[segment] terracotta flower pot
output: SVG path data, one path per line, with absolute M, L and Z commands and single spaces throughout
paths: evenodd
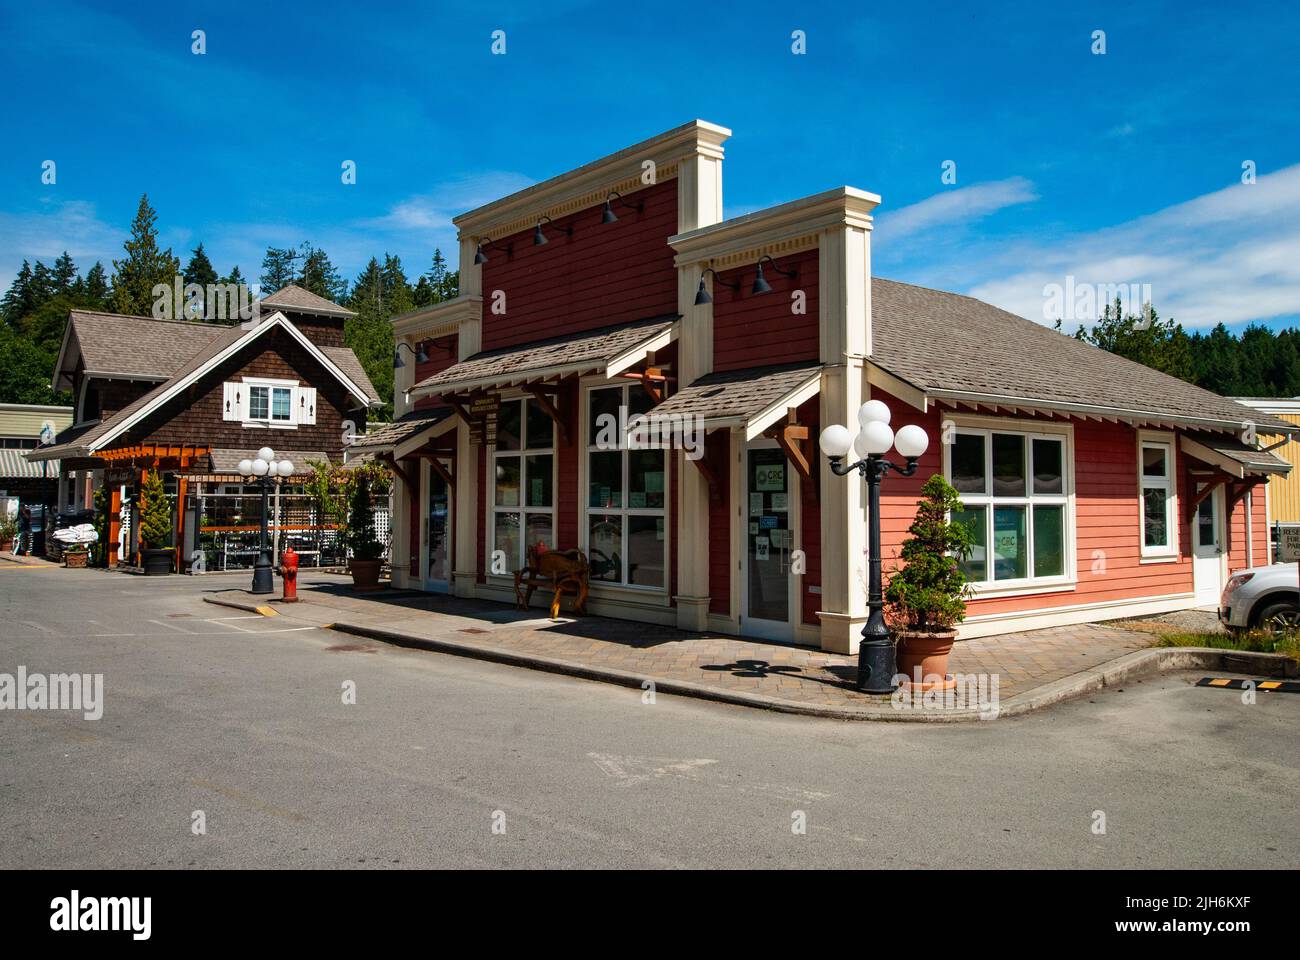
M 373 591 L 379 589 L 379 577 L 382 560 L 361 560 L 354 558 L 349 561 L 349 567 L 353 580 L 354 590 L 358 592 Z
M 66 567 L 73 568 L 87 568 L 88 552 L 68 552 L 64 551 L 63 556 Z
M 906 676 L 908 683 L 922 690 L 941 688 L 948 689 L 955 687 L 955 679 L 948 674 L 948 659 L 957 634 L 955 630 L 931 631 L 896 631 L 897 647 L 896 655 L 898 671 Z

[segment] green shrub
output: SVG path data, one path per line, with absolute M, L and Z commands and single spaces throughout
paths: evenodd
M 958 562 L 969 555 L 973 542 L 972 532 L 966 527 L 948 520 L 949 513 L 963 509 L 958 493 L 940 474 L 925 481 L 915 517 L 899 554 L 905 565 L 892 571 L 884 596 L 889 622 L 897 629 L 932 632 L 946 629 L 963 620 L 970 588 Z
M 146 471 L 142 479 L 139 514 L 140 520 L 140 541 L 143 546 L 150 549 L 167 548 L 172 534 L 172 523 L 171 506 L 166 496 L 162 479 L 157 471 Z
M 346 535 L 346 541 L 354 559 L 366 561 L 379 559 L 383 553 L 383 546 L 376 536 L 373 507 L 371 500 L 371 484 L 369 475 L 361 474 L 353 486 Z

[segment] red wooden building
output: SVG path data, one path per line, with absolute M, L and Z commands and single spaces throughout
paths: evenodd
M 1229 570 L 1268 561 L 1262 485 L 1289 466 L 1239 438 L 1252 422 L 1260 433 L 1292 433 L 1297 428 L 967 297 L 872 277 L 870 243 L 877 196 L 847 186 L 725 221 L 722 217 L 723 128 L 698 120 L 459 216 L 461 296 L 393 321 L 405 360 L 396 371 L 398 422 L 365 442 L 398 468 L 393 573 L 398 584 L 501 600 L 512 599 L 511 576 L 530 542 L 584 549 L 593 564 L 592 612 L 853 651 L 866 613 L 866 522 L 863 485 L 831 475 L 815 445 L 824 424 L 855 424 L 856 410 L 869 397 L 889 403 L 895 422 L 924 425 L 932 441 L 915 478 L 887 478 L 882 509 L 885 570 L 890 569 L 925 477 L 943 471 L 960 490 L 980 542 L 967 567 L 975 588 L 964 636 L 1212 605 Z M 671 439 L 668 450 L 643 441 L 638 414 Z
M 252 542 L 260 521 L 240 505 L 218 523 L 222 502 L 243 504 L 245 480 L 236 472 L 238 462 L 264 445 L 295 464 L 298 477 L 309 472 L 309 460 L 344 462 L 346 421 L 364 433 L 368 411 L 383 405 L 354 352 L 343 344 L 343 324 L 352 311 L 292 285 L 260 301 L 259 319 L 235 326 L 72 311 L 53 376 L 54 390 L 70 390 L 76 399 L 73 424 L 58 435 L 54 445 L 34 451 L 27 458 L 60 461 L 60 506 L 91 508 L 96 488 L 108 490 L 110 565 L 133 562 L 139 547 L 132 516 L 144 470 L 160 472 L 174 505 L 174 536 L 179 566 L 186 565 L 200 546 L 198 525 L 222 535 L 221 564 L 236 552 L 251 564 Z M 232 534 L 249 542 L 241 549 L 224 549 Z

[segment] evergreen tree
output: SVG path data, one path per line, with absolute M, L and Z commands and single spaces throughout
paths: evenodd
M 51 272 L 51 281 L 54 293 L 70 293 L 78 277 L 75 263 L 66 250 L 56 260 Z
M 7 325 L 16 325 L 17 321 L 34 306 L 31 299 L 32 268 L 25 258 L 16 277 L 0 301 L 0 316 Z
M 190 259 L 184 270 L 183 279 L 186 284 L 197 284 L 206 288 L 210 284 L 216 284 L 218 280 L 218 275 L 206 253 L 201 242 L 193 251 Z
M 260 280 L 261 295 L 268 296 L 295 282 L 295 274 L 294 261 L 297 255 L 293 248 L 268 247 L 262 265 Z
M 299 257 L 303 260 L 302 270 L 296 283 L 304 289 L 337 303 L 346 298 L 347 284 L 338 272 L 325 251 L 304 242 L 300 248 Z
M 141 197 L 131 229 L 131 237 L 124 244 L 126 255 L 122 260 L 114 260 L 112 304 L 115 311 L 122 314 L 141 316 L 151 316 L 154 300 L 153 288 L 161 283 L 171 288 L 180 269 L 179 262 L 170 249 L 159 249 L 156 225 L 157 213 L 150 205 L 146 194 Z
M 386 405 L 379 419 L 390 419 L 392 415 L 393 368 L 392 363 L 395 339 L 389 319 L 398 312 L 393 310 L 394 304 L 410 309 L 413 302 L 397 259 L 386 255 L 384 268 L 373 257 L 354 283 L 347 304 L 357 315 L 346 319 L 344 331 L 346 345 L 353 349 Z M 391 287 L 399 278 L 405 290 L 404 295 Z
M 98 261 L 85 276 L 82 286 L 82 299 L 86 307 L 92 309 L 104 309 L 108 307 L 111 295 L 110 283 L 102 263 Z

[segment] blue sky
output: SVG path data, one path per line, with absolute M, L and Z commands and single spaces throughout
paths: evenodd
M 222 274 L 234 264 L 256 278 L 265 246 L 312 241 L 352 279 L 372 254 L 398 253 L 412 276 L 424 270 L 436 245 L 456 261 L 452 215 L 699 116 L 734 129 L 723 174 L 728 217 L 847 183 L 882 195 L 873 241 L 875 274 L 973 294 L 1039 320 L 1048 283 L 1148 283 L 1157 309 L 1190 327 L 1294 324 L 1300 315 L 1300 137 L 1295 43 L 1300 11 L 1280 4 L 1106 3 L 716 4 L 687 7 L 629 3 L 344 4 L 26 3 L 3 0 L 0 10 L 0 78 L 6 147 L 0 154 L 0 283 L 7 287 L 22 258 L 51 260 L 66 247 L 82 267 L 117 256 L 141 192 L 157 207 L 163 240 L 183 257 L 201 240 Z M 342 161 L 357 161 L 357 184 L 340 183 Z M 506 31 L 506 55 L 491 54 L 491 33 Z M 57 184 L 41 184 L 41 163 L 57 163 Z M 195 29 L 206 30 L 206 55 L 190 53 Z M 806 31 L 807 54 L 791 53 L 793 30 Z M 1092 53 L 1094 30 L 1105 30 L 1106 54 Z M 956 163 L 956 184 L 940 182 L 946 160 Z M 1242 184 L 1243 162 L 1256 165 L 1257 182 Z

